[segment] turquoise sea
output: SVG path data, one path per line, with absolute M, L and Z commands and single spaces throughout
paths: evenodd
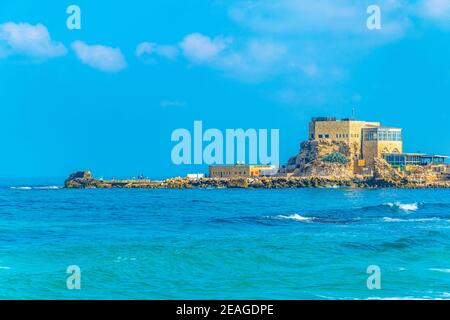
M 354 299 L 409 298 L 450 299 L 450 190 L 343 189 L 300 189 L 266 190 L 223 189 L 157 190 L 102 190 L 98 189 L 76 190 L 16 183 L 0 186 L 0 298 L 5 299 Z M 81 290 L 69 290 L 66 286 L 68 265 L 78 265 L 81 271 Z M 381 270 L 381 289 L 369 290 L 366 285 L 368 265 L 378 265 Z

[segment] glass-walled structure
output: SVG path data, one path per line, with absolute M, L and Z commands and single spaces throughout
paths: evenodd
M 416 165 L 439 164 L 444 164 L 446 159 L 448 158 L 447 156 L 431 155 L 422 154 L 406 153 L 407 154 L 399 153 L 386 153 L 381 156 L 391 165 L 403 167 L 409 165 Z
M 401 129 L 397 128 L 377 127 L 373 128 L 364 128 L 363 130 L 364 132 L 363 137 L 364 141 L 402 141 L 402 138 Z

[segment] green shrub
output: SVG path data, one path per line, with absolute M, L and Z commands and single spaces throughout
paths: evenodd
M 338 152 L 334 152 L 323 157 L 322 160 L 326 162 L 330 162 L 343 164 L 347 164 L 349 161 L 342 153 Z

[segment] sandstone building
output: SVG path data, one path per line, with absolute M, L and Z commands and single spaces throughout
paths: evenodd
M 270 176 L 276 174 L 278 170 L 278 167 L 273 165 L 239 165 L 233 165 L 211 166 L 209 168 L 209 177 L 216 178 L 223 178 L 246 177 L 251 177 Z
M 419 154 L 403 153 L 402 132 L 401 128 L 383 126 L 378 122 L 374 122 L 360 121 L 350 118 L 339 120 L 334 117 L 314 117 L 309 124 L 309 140 L 326 140 L 336 142 L 345 142 L 350 148 L 350 158 L 352 168 L 355 173 L 372 173 L 374 165 L 374 159 L 379 158 L 384 158 L 390 165 L 402 167 L 409 165 L 424 165 L 430 163 L 443 163 L 447 157 L 443 156 Z

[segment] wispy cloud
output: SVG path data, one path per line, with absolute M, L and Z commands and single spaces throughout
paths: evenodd
M 28 23 L 20 23 L 8 22 L 0 25 L 0 50 L 3 56 L 14 55 L 22 55 L 40 59 L 52 58 L 66 55 L 67 50 L 63 44 L 52 40 L 50 35 L 46 26 L 42 24 L 33 25 Z
M 369 53 L 371 49 L 392 43 L 406 36 L 418 18 L 437 20 L 444 20 L 450 17 L 450 0 L 418 0 L 413 2 L 406 0 L 379 0 L 375 2 L 368 0 L 281 0 L 277 1 L 265 0 L 239 0 L 227 5 L 229 17 L 243 30 L 238 37 L 220 34 L 208 35 L 198 32 L 186 34 L 178 44 L 162 45 L 151 42 L 140 43 L 136 49 L 136 56 L 154 61 L 158 57 L 173 59 L 183 57 L 193 66 L 204 66 L 218 70 L 223 74 L 244 81 L 260 81 L 275 75 L 283 75 L 287 84 L 291 83 L 293 90 L 298 90 L 300 86 L 309 85 L 315 82 L 319 85 L 347 79 L 354 59 Z M 376 31 L 368 29 L 366 23 L 368 16 L 367 7 L 375 3 L 381 7 L 382 21 L 382 28 Z M 281 95 L 286 100 L 294 100 L 292 93 L 290 88 Z
M 305 74 L 311 77 L 317 76 L 319 73 L 319 69 L 317 65 L 313 63 L 311 64 L 302 65 L 301 68 Z
M 168 108 L 172 107 L 177 108 L 186 106 L 186 102 L 182 101 L 170 100 L 164 100 L 160 102 L 160 106 L 164 108 Z
M 179 48 L 175 45 L 163 45 L 152 42 L 141 42 L 136 48 L 136 56 L 142 58 L 147 59 L 151 59 L 155 55 L 163 57 L 169 59 L 173 60 L 177 57 L 179 53 Z
M 120 49 L 101 45 L 89 45 L 81 41 L 74 41 L 72 44 L 72 48 L 75 52 L 76 56 L 84 63 L 92 67 L 105 72 L 117 72 L 123 70 L 127 65 L 126 61 Z
M 258 81 L 263 79 L 272 74 L 279 72 L 284 66 L 284 58 L 288 61 L 288 50 L 285 45 L 269 39 L 255 38 L 242 40 L 240 44 L 233 48 L 227 53 L 222 55 L 215 60 L 213 66 L 221 69 L 227 75 L 246 81 Z
M 416 6 L 417 10 L 416 13 L 421 16 L 430 19 L 434 21 L 443 22 L 447 22 L 450 18 L 450 0 L 423 0 Z
M 236 39 L 222 35 L 211 37 L 198 33 L 193 33 L 185 36 L 180 45 L 185 58 L 194 63 L 211 67 L 220 70 L 225 74 L 245 81 L 258 79 L 265 76 L 267 72 L 271 72 L 274 66 L 287 51 L 286 47 L 283 45 L 268 39 Z
M 210 61 L 214 59 L 226 48 L 231 44 L 233 40 L 229 38 L 218 37 L 212 38 L 199 33 L 193 33 L 185 36 L 183 40 L 181 41 L 180 46 L 182 49 L 185 56 L 193 61 L 197 62 L 201 62 Z
M 229 6 L 229 17 L 239 26 L 245 30 L 247 35 L 246 44 L 238 50 L 233 66 L 230 70 L 239 70 L 239 76 L 250 75 L 254 78 L 263 79 L 267 76 L 282 76 L 285 87 L 276 95 L 279 101 L 292 104 L 296 101 L 310 101 L 315 104 L 322 103 L 324 87 L 333 83 L 345 81 L 349 77 L 354 59 L 362 57 L 373 49 L 398 40 L 405 36 L 411 24 L 410 9 L 404 11 L 406 0 L 379 0 L 375 2 L 367 0 L 281 0 L 277 1 L 263 0 L 247 0 L 235 2 Z M 382 12 L 382 29 L 377 31 L 367 29 L 367 7 L 372 4 L 380 5 Z M 319 92 L 322 98 L 315 100 L 298 92 L 306 91 Z
M 349 36 L 366 36 L 371 33 L 366 26 L 366 20 L 368 16 L 366 12 L 368 5 L 375 3 L 368 1 L 354 0 L 317 0 L 313 1 L 303 0 L 284 0 L 276 1 L 260 0 L 258 1 L 240 1 L 229 9 L 229 15 L 234 21 L 255 31 L 265 34 L 308 36 L 321 34 L 320 36 L 345 34 Z M 394 38 L 402 34 L 407 26 L 407 17 L 401 5 L 403 0 L 380 0 L 375 2 L 382 8 L 383 20 L 383 28 L 378 31 L 378 35 L 382 35 L 389 39 Z

